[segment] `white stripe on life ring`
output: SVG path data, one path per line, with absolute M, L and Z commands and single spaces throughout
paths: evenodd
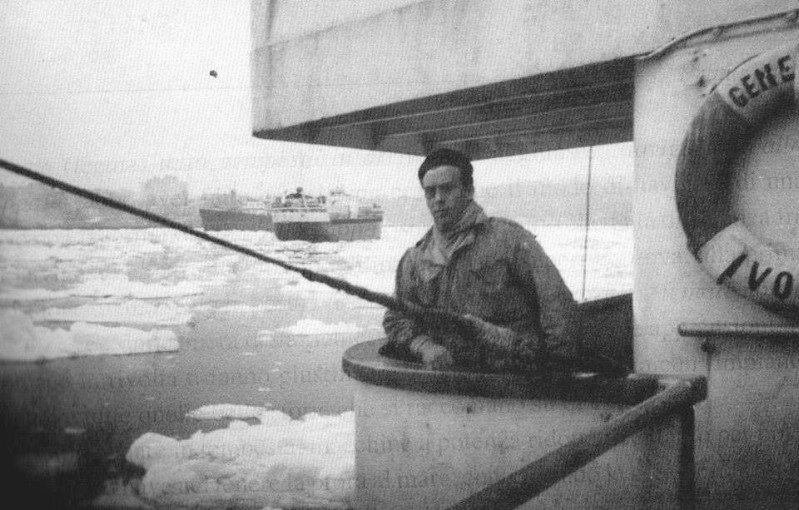
M 750 298 L 770 308 L 779 309 L 799 308 L 799 265 L 794 257 L 781 253 L 756 238 L 742 222 L 738 221 L 721 231 L 703 246 L 698 253 L 698 258 L 707 272 L 720 284 L 725 284 L 739 294 Z

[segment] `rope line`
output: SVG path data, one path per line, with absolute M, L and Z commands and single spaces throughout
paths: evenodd
M 637 59 L 642 61 L 662 56 L 670 51 L 680 44 L 690 39 L 706 34 L 710 33 L 713 37 L 717 37 L 729 28 L 734 28 L 782 18 L 789 24 L 795 24 L 799 18 L 799 8 L 751 18 L 736 21 L 697 29 L 682 35 L 670 41 L 647 54 L 636 57 Z

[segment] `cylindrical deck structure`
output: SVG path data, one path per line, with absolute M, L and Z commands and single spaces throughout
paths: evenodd
M 344 353 L 343 370 L 359 382 L 355 399 L 356 427 L 356 508 L 447 508 L 590 430 L 605 423 L 657 393 L 663 386 L 660 377 L 638 373 L 617 379 L 586 373 L 559 373 L 542 377 L 508 374 L 424 370 L 420 365 L 383 357 L 378 352 L 382 341 L 376 340 L 355 345 Z M 531 508 L 650 508 L 655 501 L 664 507 L 678 507 L 686 468 L 684 454 L 685 431 L 676 415 L 622 442 L 525 505 Z

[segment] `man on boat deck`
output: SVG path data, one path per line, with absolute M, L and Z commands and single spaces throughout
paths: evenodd
M 529 370 L 546 361 L 548 354 L 574 356 L 576 349 L 576 312 L 574 299 L 558 271 L 532 234 L 515 222 L 502 218 L 487 217 L 480 206 L 474 201 L 473 168 L 469 159 L 461 153 L 450 149 L 439 149 L 430 154 L 419 167 L 418 174 L 434 224 L 418 243 L 403 254 L 396 273 L 396 297 L 426 308 L 433 307 L 466 316 L 467 329 L 442 321 L 425 323 L 404 313 L 387 310 L 383 324 L 389 340 L 383 351 L 387 354 L 420 361 L 430 368 L 444 368 L 455 366 L 485 370 Z

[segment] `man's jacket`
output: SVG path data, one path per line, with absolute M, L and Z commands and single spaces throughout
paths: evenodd
M 574 299 L 555 266 L 531 233 L 513 221 L 501 218 L 489 218 L 483 215 L 473 226 L 447 263 L 431 255 L 431 247 L 434 242 L 432 229 L 413 247 L 407 250 L 398 265 L 395 284 L 396 297 L 424 306 L 433 307 L 463 315 L 470 314 L 497 325 L 518 331 L 527 348 L 543 354 L 552 353 L 568 356 L 575 356 L 578 324 Z M 485 353 L 472 341 L 450 324 L 423 323 L 402 313 L 388 310 L 382 322 L 389 339 L 388 350 L 404 358 L 415 359 L 409 344 L 418 336 L 425 335 L 447 348 L 460 365 L 482 367 Z

